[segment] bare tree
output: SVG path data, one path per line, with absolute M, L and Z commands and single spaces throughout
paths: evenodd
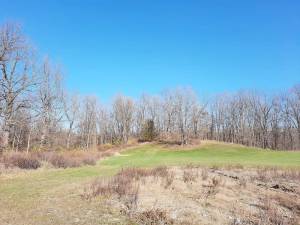
M 115 132 L 114 125 L 114 121 L 112 113 L 106 108 L 108 107 L 100 106 L 98 108 L 97 114 L 98 113 L 97 117 L 97 121 L 98 139 L 99 140 L 98 143 L 100 144 L 104 144 L 109 143 L 113 144 L 115 139 L 116 134 Z
M 198 102 L 196 94 L 194 93 L 192 89 L 180 88 L 179 88 L 175 90 L 174 96 L 176 100 L 175 101 L 175 115 L 177 127 L 181 138 L 181 144 L 187 144 L 189 140 L 192 127 L 193 127 L 193 115 L 195 107 L 198 107 Z
M 68 124 L 67 136 L 66 145 L 67 149 L 71 148 L 70 147 L 71 138 L 73 133 L 74 126 L 76 121 L 78 121 L 79 117 L 80 108 L 80 104 L 78 95 L 74 95 L 76 94 L 70 96 L 65 92 L 64 91 L 63 100 L 63 104 L 64 114 L 66 121 Z
M 296 147 L 300 148 L 300 85 L 297 85 L 291 89 L 290 93 L 287 98 L 288 107 L 288 111 L 287 112 L 291 121 L 297 132 L 298 146 Z
M 40 139 L 40 147 L 44 147 L 46 145 L 52 145 L 51 133 L 55 133 L 56 127 L 57 129 L 58 124 L 62 119 L 63 115 L 62 88 L 61 83 L 62 79 L 60 71 L 57 69 L 53 69 L 47 58 L 43 63 L 40 74 L 41 74 L 41 78 L 38 91 L 37 102 L 38 106 L 35 108 L 38 110 L 38 114 L 40 119 L 41 132 Z
M 11 133 L 13 126 L 16 122 L 14 119 L 14 114 L 23 108 L 30 107 L 28 96 L 28 92 L 32 91 L 33 86 L 36 84 L 32 71 L 32 65 L 29 57 L 31 52 L 23 34 L 19 26 L 14 24 L 6 24 L 0 28 L 0 103 L 1 106 L 0 115 L 2 119 L 1 136 L 0 147 L 6 147 L 12 141 Z
M 89 96 L 85 98 L 84 99 L 83 108 L 82 108 L 80 124 L 79 125 L 79 131 L 81 136 L 82 142 L 84 148 L 89 149 L 92 145 L 94 148 L 97 144 L 97 112 L 98 102 L 96 97 Z
M 171 134 L 175 126 L 175 114 L 176 110 L 175 105 L 175 97 L 172 91 L 168 90 L 163 93 L 163 112 L 164 130 L 165 132 Z
M 130 98 L 120 95 L 115 98 L 115 99 L 113 103 L 113 116 L 118 140 L 124 143 L 127 143 L 129 136 L 131 132 L 132 125 L 134 112 L 134 104 L 133 102 Z

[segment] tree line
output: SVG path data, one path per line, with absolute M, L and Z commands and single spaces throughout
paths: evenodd
M 221 94 L 214 97 L 205 102 L 201 102 L 195 92 L 190 88 L 178 88 L 165 91 L 158 95 L 142 95 L 138 100 L 118 94 L 109 105 L 102 105 L 96 96 L 82 96 L 67 91 L 63 84 L 63 75 L 59 67 L 51 63 L 49 59 L 39 60 L 34 50 L 29 44 L 18 25 L 6 23 L 0 27 L 0 148 L 18 151 L 24 150 L 29 151 L 33 149 L 78 148 L 88 149 L 103 144 L 116 144 L 127 143 L 131 137 L 146 141 L 159 140 L 174 142 L 184 145 L 189 143 L 193 139 L 208 139 L 236 143 L 264 148 L 292 150 L 300 149 L 300 85 L 297 85 L 282 93 L 268 94 L 251 91 L 242 91 L 230 94 Z

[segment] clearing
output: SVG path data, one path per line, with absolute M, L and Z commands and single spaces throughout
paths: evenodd
M 282 203 L 282 211 L 286 212 L 285 220 L 286 224 L 291 224 L 289 218 L 299 216 L 299 203 L 292 200 L 299 199 L 300 152 L 273 151 L 250 148 L 238 145 L 210 142 L 203 142 L 201 146 L 186 150 L 174 149 L 153 144 L 141 145 L 101 161 L 95 166 L 90 166 L 68 169 L 56 169 L 42 168 L 35 171 L 26 171 L 0 174 L 0 224 L 24 225 L 71 224 L 148 224 L 144 221 L 153 217 L 151 210 L 154 206 L 164 212 L 156 212 L 162 217 L 170 217 L 170 224 L 173 216 L 179 221 L 178 216 L 184 219 L 185 212 L 180 206 L 186 209 L 190 207 L 195 210 L 187 210 L 193 217 L 191 224 L 222 224 L 226 221 L 248 219 L 251 207 L 256 207 L 254 219 L 257 219 L 261 208 L 265 208 L 272 213 L 276 213 L 270 205 L 278 198 Z M 123 168 L 129 167 L 152 168 L 163 165 L 168 167 L 168 171 L 172 171 L 172 183 L 167 187 L 170 189 L 160 188 L 162 181 L 153 182 L 153 179 L 162 179 L 155 176 L 146 177 L 139 185 L 140 195 L 136 206 L 142 211 L 138 221 L 135 213 L 132 217 L 122 211 L 121 201 L 114 200 L 115 196 L 109 199 L 100 196 L 87 200 L 82 197 L 87 192 L 86 188 L 98 177 L 111 177 Z M 244 217 L 236 210 L 243 208 Z M 240 204 L 230 208 L 236 201 Z M 197 175 L 189 174 L 195 170 Z M 199 218 L 194 218 L 200 211 Z M 201 186 L 204 192 L 198 191 Z M 162 198 L 168 194 L 168 198 Z M 158 200 L 163 200 L 164 204 Z M 179 200 L 183 204 L 178 204 Z M 219 213 L 220 217 L 215 216 Z

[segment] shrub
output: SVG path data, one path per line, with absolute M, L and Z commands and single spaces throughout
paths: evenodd
M 84 193 L 80 196 L 83 198 L 87 200 L 89 200 L 95 197 L 100 196 L 108 196 L 112 194 L 113 193 L 113 189 L 111 187 L 111 182 L 105 179 L 97 179 L 84 189 Z
M 143 126 L 141 133 L 141 139 L 140 137 L 139 142 L 149 142 L 154 141 L 154 140 L 157 135 L 155 129 L 155 125 L 153 120 L 147 120 Z
M 139 180 L 143 177 L 158 177 L 165 178 L 165 182 L 164 184 L 166 188 L 170 186 L 174 179 L 174 173 L 169 173 L 166 167 L 159 167 L 152 169 L 130 168 L 123 169 L 113 177 L 109 179 L 107 178 L 101 178 L 96 180 L 92 183 L 84 190 L 84 194 L 81 196 L 85 199 L 90 199 L 100 195 L 101 196 L 109 196 L 115 194 L 118 198 L 124 200 L 122 201 L 127 203 L 124 205 L 131 205 L 131 206 L 135 204 L 137 200 L 139 187 L 135 181 Z
M 220 186 L 222 181 L 221 178 L 214 177 L 210 180 L 210 184 L 206 186 L 206 191 L 205 189 L 203 195 L 205 200 L 205 204 L 207 204 L 207 202 L 208 198 L 215 197 L 215 196 L 219 191 L 219 186 Z
M 3 160 L 7 168 L 8 167 L 17 167 L 23 169 L 38 169 L 41 165 L 41 164 L 38 159 L 31 155 L 15 154 L 12 154 L 5 156 L 4 160 Z
M 121 176 L 119 173 L 112 178 L 101 178 L 94 181 L 91 185 L 86 188 L 85 189 L 83 195 L 82 193 L 82 198 L 89 200 L 95 197 L 100 196 L 108 197 L 112 195 L 116 195 L 119 200 L 122 200 L 126 208 L 126 210 L 130 210 L 135 206 L 136 206 L 138 198 L 139 186 L 135 184 L 134 185 L 133 178 L 129 176 Z
M 167 216 L 167 212 L 159 209 L 151 209 L 137 214 L 136 216 L 135 214 L 135 219 L 138 224 L 149 225 L 161 225 L 171 225 L 175 223 L 175 221 Z
M 265 168 L 261 168 L 257 170 L 256 173 L 257 173 L 256 178 L 258 181 L 264 182 L 268 182 L 270 178 L 268 176 L 267 169 Z
M 54 167 L 59 168 L 67 168 L 68 166 L 68 164 L 66 160 L 62 155 L 54 154 L 48 159 L 49 161 Z
M 198 176 L 198 175 L 197 171 L 195 171 L 192 169 L 185 169 L 183 172 L 183 181 L 186 183 L 194 182 Z
M 129 195 L 132 193 L 132 187 L 133 179 L 129 176 L 122 176 L 118 175 L 114 177 L 113 178 L 111 181 L 111 187 L 114 193 L 116 193 L 119 199 L 120 199 L 124 196 Z
M 129 178 L 138 180 L 143 177 L 148 177 L 152 176 L 155 177 L 159 177 L 163 178 L 169 175 L 167 174 L 169 173 L 167 167 L 163 166 L 162 166 L 151 169 L 135 168 L 129 168 L 123 169 L 117 174 L 118 176 L 129 177 Z
M 114 151 L 108 150 L 106 151 L 105 151 L 101 153 L 101 157 L 105 158 L 103 157 L 109 157 L 114 155 L 116 153 Z
M 0 157 L 0 162 L 7 167 L 18 167 L 22 169 L 36 169 L 40 167 L 42 161 L 47 162 L 56 168 L 62 168 L 79 167 L 83 165 L 96 165 L 97 159 L 101 158 L 101 153 L 92 151 L 90 152 L 79 151 L 73 150 L 75 151 L 63 151 L 59 152 L 53 151 L 38 151 L 27 154 L 22 152 L 18 153 L 7 153 Z
M 159 177 L 163 178 L 168 176 L 169 173 L 167 167 L 165 166 L 159 166 L 161 167 L 157 167 L 151 170 L 150 171 L 150 175 L 155 177 Z
M 150 170 L 138 168 L 124 168 L 126 169 L 121 169 L 121 171 L 116 175 L 119 176 L 127 177 L 129 178 L 138 180 L 142 177 L 145 177 L 150 176 Z
M 89 156 L 85 157 L 82 159 L 82 164 L 85 165 L 89 165 L 93 166 L 96 165 L 96 161 L 93 157 Z
M 262 200 L 261 205 L 262 203 L 261 208 L 259 216 L 259 220 L 260 224 L 273 224 L 280 225 L 289 224 L 293 224 L 291 223 L 286 223 L 284 215 L 280 211 L 277 207 L 274 207 L 272 202 L 269 196 L 265 196 Z
M 175 176 L 174 172 L 169 172 L 167 176 L 165 178 L 165 185 L 164 186 L 166 189 L 170 187 L 172 184 L 174 180 Z
M 96 159 L 99 158 L 99 154 L 91 153 L 87 153 L 80 151 L 72 151 L 68 152 L 43 152 L 37 153 L 37 156 L 42 160 L 48 162 L 54 166 L 56 168 L 64 168 L 79 167 L 83 165 L 96 165 Z

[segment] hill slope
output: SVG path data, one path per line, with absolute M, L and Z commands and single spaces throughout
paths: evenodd
M 166 147 L 155 145 L 146 145 L 121 153 L 121 155 L 117 157 L 113 157 L 102 163 L 105 165 L 111 165 L 119 167 L 128 166 L 143 166 L 172 165 L 196 164 L 205 165 L 230 165 L 237 164 L 247 166 L 269 166 L 292 167 L 300 167 L 300 152 L 267 150 L 255 148 L 247 147 L 240 145 L 214 142 L 210 141 L 205 141 L 200 146 L 185 150 L 183 149 L 171 149 Z
M 0 175 L 0 206 L 1 210 L 0 219 L 0 224 L 91 224 L 124 224 L 127 219 L 118 213 L 120 212 L 108 209 L 94 202 L 90 203 L 81 200 L 80 196 L 86 183 L 90 182 L 95 178 L 101 176 L 109 176 L 114 174 L 123 167 L 153 167 L 161 165 L 174 166 L 180 166 L 186 164 L 198 164 L 207 166 L 218 165 L 240 165 L 253 167 L 258 166 L 275 166 L 283 168 L 292 168 L 299 171 L 300 165 L 300 152 L 279 152 L 243 147 L 243 146 L 211 142 L 205 142 L 200 146 L 193 149 L 185 150 L 173 150 L 162 146 L 154 145 L 142 145 L 132 149 L 124 151 L 117 155 L 111 157 L 99 162 L 96 166 L 91 166 L 69 169 L 49 169 L 43 168 L 36 171 L 28 171 L 15 174 L 4 174 Z M 101 215 L 107 214 L 107 209 L 111 218 L 105 218 L 109 221 L 113 221 L 113 218 L 119 218 L 114 222 L 103 222 Z

